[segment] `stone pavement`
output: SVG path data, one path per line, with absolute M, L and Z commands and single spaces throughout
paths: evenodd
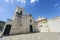
M 53 32 L 49 33 L 48 32 L 45 32 L 41 33 L 35 33 L 23 34 L 10 36 L 6 36 L 1 39 L 0 37 L 0 40 L 60 40 L 60 33 Z

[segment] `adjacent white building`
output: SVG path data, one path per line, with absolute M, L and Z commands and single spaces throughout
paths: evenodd
M 37 21 L 37 25 L 39 28 L 40 32 L 60 32 L 60 17 L 50 18 L 52 19 L 47 19 L 44 17 L 37 17 L 39 18 L 35 21 Z
M 47 19 L 44 17 L 38 17 L 37 21 L 36 19 L 37 25 L 38 29 L 39 27 L 40 32 L 50 32 L 47 22 Z
M 50 32 L 60 32 L 60 17 L 59 16 L 54 18 L 48 19 L 48 26 L 50 30 Z

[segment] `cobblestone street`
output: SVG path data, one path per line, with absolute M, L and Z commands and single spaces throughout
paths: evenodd
M 60 33 L 53 32 L 49 33 L 45 32 L 47 33 L 42 32 L 44 33 L 35 33 L 23 34 L 19 35 L 7 36 L 6 36 L 1 39 L 0 37 L 0 40 L 60 40 Z

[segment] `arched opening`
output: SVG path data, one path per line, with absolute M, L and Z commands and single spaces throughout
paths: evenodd
M 6 25 L 3 35 L 7 36 L 8 35 L 9 35 L 11 27 L 11 25 Z
M 34 26 L 30 25 L 30 30 L 31 34 L 33 31 L 33 27 Z
M 20 15 L 23 15 L 23 13 L 24 12 L 20 11 Z

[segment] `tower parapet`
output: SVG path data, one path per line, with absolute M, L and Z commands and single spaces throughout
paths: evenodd
M 22 7 L 17 6 L 14 14 L 13 19 L 14 20 L 16 15 L 22 16 L 22 14 L 23 16 L 25 12 L 24 9 L 20 8 Z

